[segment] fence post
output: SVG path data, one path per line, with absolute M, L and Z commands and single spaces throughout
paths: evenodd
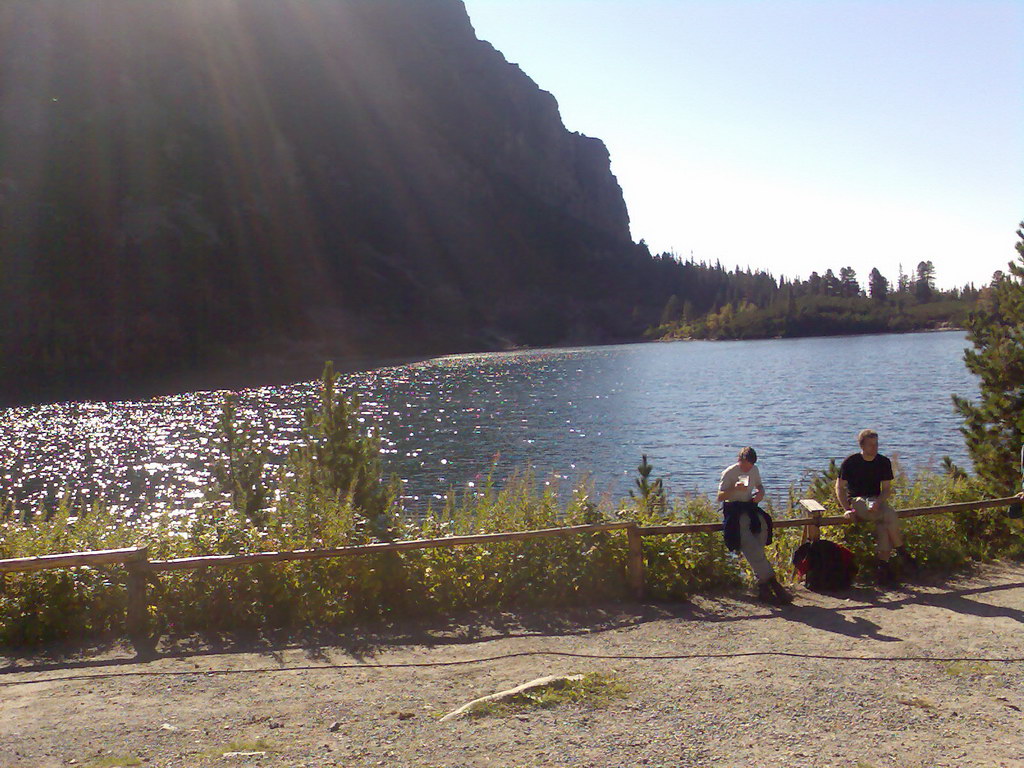
M 820 537 L 820 521 L 826 508 L 814 499 L 801 499 L 798 503 L 801 508 L 813 518 L 813 522 L 804 526 L 801 543 L 809 541 L 817 541 Z
M 630 589 L 637 600 L 645 599 L 646 591 L 645 570 L 642 547 L 642 536 L 637 525 L 633 524 L 626 529 L 628 537 L 628 578 Z
M 142 548 L 129 560 L 125 562 L 127 573 L 127 612 L 126 621 L 128 635 L 139 658 L 151 658 L 155 656 L 156 639 L 150 631 L 148 616 L 148 604 L 146 582 L 146 573 L 142 565 L 148 561 L 148 548 Z

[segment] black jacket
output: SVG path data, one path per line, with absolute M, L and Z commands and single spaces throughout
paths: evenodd
M 755 503 L 740 501 L 727 501 L 723 503 L 724 527 L 723 532 L 727 549 L 734 552 L 740 551 L 741 547 L 740 528 L 741 521 L 746 514 L 750 517 L 749 530 L 755 534 L 761 532 L 762 518 L 767 527 L 767 544 L 771 543 L 773 534 L 771 517 Z

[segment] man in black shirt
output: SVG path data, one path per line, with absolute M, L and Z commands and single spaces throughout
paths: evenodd
M 895 584 L 896 580 L 888 562 L 894 550 L 902 558 L 905 569 L 916 572 L 916 561 L 905 548 L 896 511 L 888 504 L 893 476 L 892 465 L 888 458 L 878 453 L 878 436 L 875 431 L 866 429 L 859 432 L 858 439 L 861 451 L 846 458 L 841 465 L 835 488 L 836 495 L 848 519 L 874 522 L 876 527 L 876 572 L 878 584 L 886 585 Z

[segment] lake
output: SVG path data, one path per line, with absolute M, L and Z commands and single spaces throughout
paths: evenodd
M 406 505 L 415 510 L 443 498 L 450 488 L 471 491 L 492 474 L 496 482 L 527 468 L 541 481 L 565 486 L 587 476 L 598 495 L 617 499 L 629 493 L 642 454 L 647 454 L 670 496 L 714 493 L 719 475 L 745 444 L 757 448 L 762 476 L 775 503 L 785 503 L 789 487 L 856 450 L 856 433 L 865 426 L 879 430 L 882 453 L 898 458 L 908 471 L 939 468 L 943 455 L 969 466 L 950 394 L 977 397 L 977 383 L 963 365 L 964 332 L 723 342 L 675 342 L 458 355 L 342 376 L 343 386 L 360 394 L 364 415 L 382 431 L 387 469 L 402 479 Z M 5 491 L 19 500 L 52 502 L 68 489 L 130 509 L 145 503 L 159 509 L 185 510 L 201 499 L 209 483 L 208 467 L 215 454 L 215 424 L 224 392 L 196 392 L 133 402 L 75 402 L 0 410 L 0 477 Z M 296 436 L 302 411 L 316 399 L 316 381 L 241 391 L 239 414 L 252 423 L 255 438 L 280 459 Z

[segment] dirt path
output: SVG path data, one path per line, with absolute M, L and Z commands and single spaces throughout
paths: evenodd
M 499 768 L 546 766 L 928 766 L 1024 766 L 1024 565 L 988 566 L 968 578 L 887 591 L 855 590 L 842 599 L 798 590 L 796 605 L 772 610 L 738 597 L 701 598 L 684 605 L 617 606 L 560 613 L 490 616 L 487 622 L 338 638 L 327 644 L 241 650 L 176 647 L 173 654 L 148 663 L 133 663 L 124 650 L 60 662 L 0 657 L 0 767 L 101 766 L 493 766 Z M 467 701 L 544 675 L 595 672 L 616 676 L 630 691 L 604 708 L 574 705 L 507 716 L 438 723 L 440 716 Z

